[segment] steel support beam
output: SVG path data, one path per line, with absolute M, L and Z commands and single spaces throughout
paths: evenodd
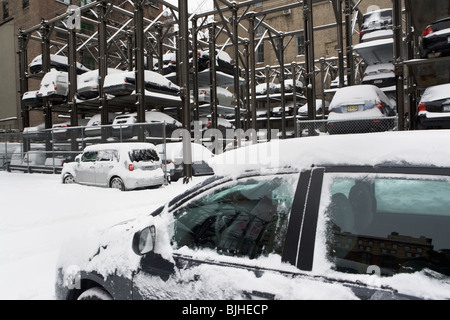
M 101 125 L 107 125 L 108 121 L 109 107 L 107 98 L 103 88 L 104 83 L 107 73 L 107 62 L 108 58 L 107 47 L 107 23 L 108 3 L 105 1 L 101 1 L 98 6 L 98 45 L 99 55 L 98 59 L 99 67 L 99 108 L 101 111 Z M 102 141 L 105 142 L 108 137 L 107 129 L 104 126 L 102 129 Z
M 404 87 L 403 52 L 403 42 L 402 19 L 402 0 L 393 0 L 393 17 L 394 39 L 394 60 L 396 80 L 396 87 L 397 97 L 396 101 L 397 105 L 398 121 L 398 128 L 400 131 L 404 130 Z
M 136 94 L 137 123 L 145 123 L 145 69 L 144 67 L 145 63 L 144 40 L 144 15 L 143 0 L 134 0 L 135 38 L 135 72 Z M 145 129 L 143 126 L 139 126 L 138 137 L 138 141 L 145 141 Z
M 29 91 L 27 75 L 28 60 L 27 53 L 27 48 L 29 40 L 29 36 L 25 33 L 19 30 L 18 40 L 19 46 L 19 70 L 20 88 L 21 98 L 25 92 Z M 21 99 L 21 107 L 22 123 L 23 128 L 30 126 L 30 122 L 29 113 L 27 106 L 26 107 L 24 103 Z
M 184 131 L 183 138 L 183 162 L 184 176 L 183 183 L 188 183 L 192 178 L 192 154 L 190 129 L 191 125 L 190 116 L 190 96 L 189 75 L 190 71 L 189 60 L 189 41 L 188 18 L 187 0 L 178 0 L 179 16 L 179 28 L 180 60 L 179 58 L 181 75 L 180 76 L 182 108 L 183 118 L 183 127 Z M 210 57 L 210 64 L 212 63 Z
M 305 28 L 304 26 L 305 34 L 305 66 L 306 72 L 305 76 L 306 86 L 306 94 L 308 106 L 308 119 L 310 120 L 314 119 L 315 115 L 315 74 L 314 51 L 314 40 L 313 21 L 312 4 L 312 0 L 308 0 L 304 2 L 304 20 Z

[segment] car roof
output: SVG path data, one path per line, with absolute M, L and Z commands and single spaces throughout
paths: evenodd
M 147 148 L 155 149 L 155 145 L 151 143 L 141 142 L 128 142 L 126 143 L 113 143 L 99 144 L 88 146 L 83 150 L 86 151 L 107 150 L 113 149 L 120 150 L 142 149 L 149 149 Z
M 324 165 L 357 166 L 396 165 L 450 167 L 450 149 L 445 147 L 450 139 L 450 130 L 429 130 L 427 131 L 401 131 L 344 135 L 325 135 L 313 137 L 296 138 L 260 143 L 225 152 L 208 160 L 209 164 L 217 175 L 228 175 L 237 176 L 247 171 L 265 171 L 278 170 L 282 168 L 294 168 L 300 171 L 308 170 L 313 166 Z

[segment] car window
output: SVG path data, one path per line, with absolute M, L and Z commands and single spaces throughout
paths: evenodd
M 87 151 L 89 152 L 84 152 L 81 158 L 81 161 L 84 162 L 95 162 L 97 158 L 97 151 Z
M 129 152 L 130 159 L 132 162 L 149 161 L 159 161 L 159 157 L 157 151 L 153 149 L 136 149 Z
M 97 161 L 119 161 L 118 151 L 116 150 L 101 150 L 98 152 Z
M 450 181 L 448 177 L 391 175 L 366 175 L 362 177 L 341 176 L 337 174 L 329 174 L 325 180 L 324 191 L 328 196 L 323 196 L 321 200 L 326 202 L 325 198 L 331 199 L 326 212 L 328 219 L 326 235 L 327 258 L 332 262 L 336 270 L 348 273 L 366 273 L 370 270 L 386 276 L 402 273 L 419 271 L 425 269 L 450 276 L 450 238 L 447 233 L 450 228 Z
M 276 177 L 254 178 L 240 180 L 217 189 L 205 197 L 194 201 L 174 213 L 175 218 L 173 243 L 175 248 L 186 246 L 193 249 L 208 248 L 216 250 L 221 255 L 242 256 L 256 258 L 262 255 L 275 254 L 282 254 L 284 242 L 298 175 L 290 174 Z

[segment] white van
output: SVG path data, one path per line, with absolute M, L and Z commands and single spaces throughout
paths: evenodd
M 67 98 L 69 88 L 68 73 L 63 71 L 57 71 L 56 69 L 52 69 L 50 72 L 46 73 L 41 82 L 40 88 L 37 93 L 38 97 L 48 97 L 52 99 L 63 99 Z
M 150 143 L 112 143 L 92 145 L 85 148 L 83 152 L 75 158 L 75 162 L 64 163 L 61 175 L 63 184 L 71 183 L 114 188 L 122 190 L 130 190 L 139 188 L 159 186 L 163 185 L 164 181 L 164 174 L 162 168 L 162 162 L 154 145 Z

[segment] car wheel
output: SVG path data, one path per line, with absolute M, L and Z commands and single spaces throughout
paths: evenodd
M 110 183 L 110 187 L 115 189 L 119 189 L 119 190 L 123 191 L 125 190 L 125 186 L 122 179 L 118 177 L 114 177 L 111 181 Z
M 63 180 L 63 183 L 66 184 L 70 184 L 75 182 L 73 176 L 70 174 L 69 174 L 65 176 Z
M 78 300 L 111 300 L 113 299 L 109 293 L 105 290 L 103 288 L 97 287 L 93 287 L 83 292 L 78 298 Z

